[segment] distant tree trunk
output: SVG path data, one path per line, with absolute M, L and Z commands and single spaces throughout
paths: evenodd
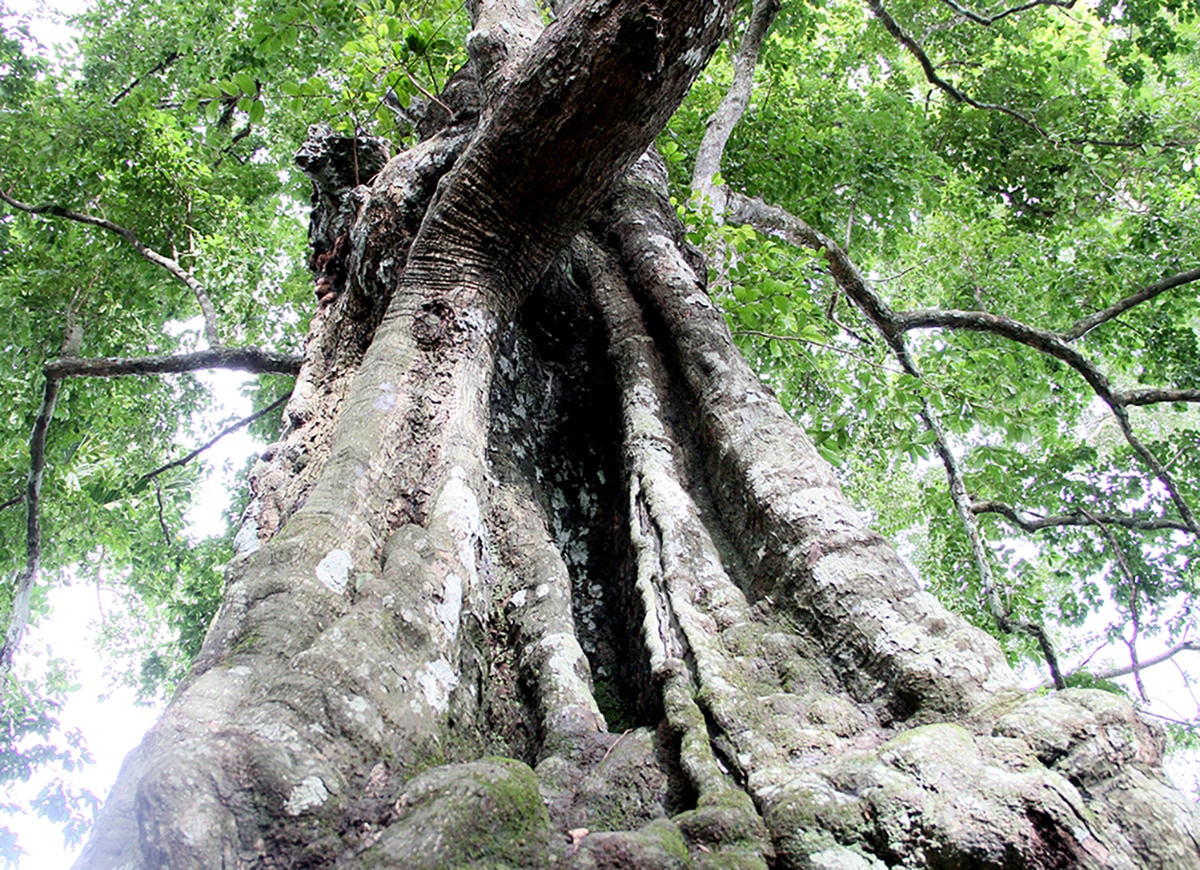
M 313 321 L 306 363 L 287 411 L 285 436 L 252 473 L 254 496 L 228 570 L 227 592 L 192 674 L 124 768 L 79 867 L 197 867 L 1200 867 L 1200 827 L 1189 803 L 1162 779 L 1162 739 L 1119 697 L 1086 690 L 1034 696 L 1019 692 L 997 645 L 921 591 L 892 550 L 843 499 L 832 472 L 737 353 L 722 315 L 706 295 L 703 257 L 685 242 L 652 141 L 725 30 L 731 3 L 578 1 L 535 44 L 541 24 L 533 2 L 473 2 L 472 62 L 441 97 L 457 114 L 430 107 L 423 143 L 387 162 L 379 144 L 315 129 L 297 159 L 314 180 L 313 261 L 325 303 Z

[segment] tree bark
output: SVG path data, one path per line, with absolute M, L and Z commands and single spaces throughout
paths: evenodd
M 995 641 L 941 608 L 843 498 L 832 472 L 738 355 L 721 313 L 706 296 L 704 259 L 685 243 L 651 142 L 724 32 L 732 3 L 578 1 L 533 44 L 502 39 L 506 9 L 525 20 L 525 3 L 473 3 L 472 65 L 443 97 L 456 113 L 422 144 L 388 162 L 368 186 L 344 172 L 355 147 L 316 130 L 300 160 L 315 181 L 314 253 L 344 252 L 338 299 L 317 313 L 282 441 L 258 464 L 223 603 L 192 672 L 159 722 L 127 760 L 78 867 L 196 867 L 1200 867 L 1200 828 L 1190 805 L 1161 778 L 1162 738 L 1122 700 L 1099 692 L 1020 693 Z

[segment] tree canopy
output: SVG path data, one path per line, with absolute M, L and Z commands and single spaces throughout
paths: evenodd
M 1150 704 L 1141 674 L 1165 654 L 1194 652 L 1200 495 L 1200 215 L 1196 194 L 1200 141 L 1198 5 L 1188 0 L 971 6 L 954 0 L 765 0 L 742 4 L 735 31 L 659 138 L 680 214 L 710 261 L 709 283 L 747 357 L 835 467 L 852 499 L 906 554 L 925 585 L 950 607 L 998 637 L 1011 660 L 1059 685 L 1108 685 Z M 239 422 L 205 413 L 215 400 L 195 372 L 220 366 L 252 372 L 255 407 L 269 411 L 289 391 L 314 299 L 305 232 L 310 185 L 293 163 L 308 126 L 326 122 L 343 135 L 385 137 L 396 152 L 417 142 L 422 119 L 445 109 L 440 95 L 464 61 L 465 11 L 450 0 L 329 0 L 314 2 L 167 0 L 140 5 L 100 0 L 77 18 L 77 50 L 56 58 L 7 12 L 0 35 L 0 343 L 9 413 L 0 431 L 0 612 L 9 628 L 4 665 L 17 653 L 25 619 L 46 616 L 45 592 L 56 585 L 103 585 L 125 602 L 105 630 L 114 676 L 157 698 L 183 676 L 221 599 L 222 573 L 245 495 L 235 492 L 225 538 L 194 540 L 183 520 L 203 474 L 199 448 L 233 425 L 247 424 L 268 443 L 278 431 L 277 413 Z M 68 678 L 15 672 L 6 678 L 0 770 L 7 781 L 80 755 L 52 731 Z M 62 791 L 45 811 L 82 824 L 80 797 Z M 1200 721 L 1197 704 L 1169 714 L 1182 741 Z

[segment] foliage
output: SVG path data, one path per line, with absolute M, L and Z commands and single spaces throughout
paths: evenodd
M 949 5 L 904 3 L 888 7 L 961 93 L 1024 115 L 968 107 L 929 83 L 913 56 L 853 1 L 787 5 L 759 57 L 754 97 L 725 154 L 723 170 L 730 186 L 787 208 L 841 243 L 894 307 L 985 310 L 1054 331 L 1200 260 L 1200 216 L 1195 201 L 1197 133 L 1195 22 L 1192 5 L 1103 4 L 1093 9 L 1036 8 L 980 28 L 954 14 Z M 728 265 L 711 276 L 745 350 L 887 534 L 903 539 L 923 578 L 944 601 L 995 632 L 933 447 L 936 439 L 920 420 L 922 395 L 935 407 L 961 461 L 968 490 L 976 500 L 1003 502 L 1027 514 L 1177 516 L 1164 487 L 1134 454 L 1086 382 L 1059 362 L 991 334 L 937 330 L 910 338 L 923 377 L 906 375 L 864 316 L 847 303 L 819 260 L 743 227 L 720 226 L 705 214 L 692 214 L 696 242 L 724 253 Z M 1196 537 L 1180 531 L 1061 526 L 1030 535 L 997 514 L 983 514 L 981 522 L 1011 610 L 1053 627 L 1069 656 L 1102 614 L 1104 635 L 1122 647 L 1132 625 L 1166 643 L 1188 637 L 1196 578 Z M 1089 332 L 1079 345 L 1121 388 L 1147 384 L 1196 390 L 1200 321 L 1195 287 L 1184 286 Z M 1170 464 L 1179 491 L 1193 505 L 1200 494 L 1199 413 L 1194 404 L 1135 408 L 1134 425 Z M 683 200 L 690 155 L 729 83 L 729 68 L 714 64 L 662 139 Z M 1041 653 L 1027 638 L 1004 636 L 1010 655 L 1039 658 Z

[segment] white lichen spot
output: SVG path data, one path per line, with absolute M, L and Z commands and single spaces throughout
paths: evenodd
M 527 590 L 521 589 L 512 596 L 511 603 L 516 607 L 522 607 L 525 605 L 527 597 Z
M 417 675 L 416 680 L 424 693 L 426 702 L 433 711 L 439 714 L 447 712 L 450 693 L 456 687 L 458 680 L 457 676 L 447 661 L 443 657 L 430 663 Z
M 442 517 L 448 529 L 457 541 L 457 556 L 472 578 L 476 575 L 475 541 L 482 536 L 482 517 L 477 498 L 468 483 L 466 471 L 459 465 L 450 470 L 450 478 L 439 497 L 434 513 Z
M 291 816 L 296 816 L 313 807 L 320 806 L 329 798 L 329 794 L 322 780 L 314 775 L 306 778 L 293 788 L 284 806 L 285 812 Z
M 254 517 L 246 516 L 234 540 L 233 546 L 235 554 L 239 556 L 244 556 L 259 550 L 262 545 L 258 536 L 259 528 L 258 522 Z
M 434 613 L 451 641 L 456 638 L 461 614 L 463 598 L 463 579 L 457 574 L 452 572 L 447 574 L 444 583 L 441 602 L 434 606 Z
M 395 387 L 389 382 L 385 382 L 379 385 L 379 395 L 377 395 L 373 403 L 374 408 L 381 411 L 387 411 L 392 409 L 396 404 Z
M 335 549 L 328 553 L 316 566 L 316 575 L 318 580 L 329 589 L 337 594 L 342 594 L 346 589 L 352 566 L 352 558 L 349 550 Z
M 550 593 L 550 586 L 546 583 L 540 583 L 536 588 L 536 596 L 540 599 L 544 598 Z

